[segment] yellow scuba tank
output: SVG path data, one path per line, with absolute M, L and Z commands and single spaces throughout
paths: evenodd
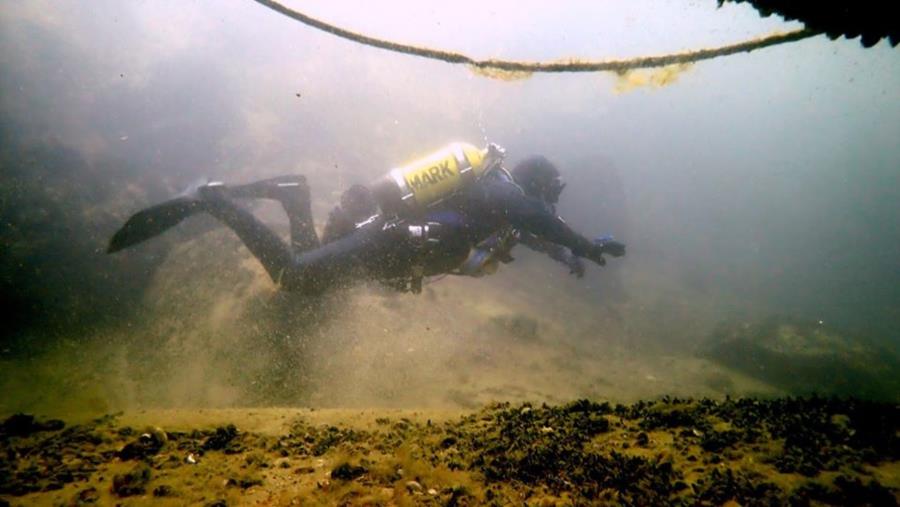
M 490 144 L 483 150 L 467 143 L 457 142 L 448 145 L 423 158 L 392 170 L 372 184 L 371 188 L 376 201 L 385 214 L 404 216 L 418 213 L 430 206 L 442 201 L 478 179 L 502 160 L 504 152 L 498 145 Z

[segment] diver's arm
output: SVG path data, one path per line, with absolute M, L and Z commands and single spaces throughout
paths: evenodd
M 542 201 L 525 195 L 516 185 L 500 181 L 489 181 L 478 185 L 470 194 L 476 205 L 496 217 L 501 217 L 520 230 L 533 234 L 541 239 L 567 247 L 577 256 L 591 258 L 591 253 L 601 253 L 595 251 L 594 245 L 590 240 L 574 231 L 560 218 L 551 212 Z
M 528 232 L 521 232 L 519 238 L 519 243 L 523 244 L 534 251 L 547 254 L 552 259 L 567 266 L 570 270 L 570 272 L 580 278 L 584 276 L 585 270 L 582 261 L 567 248 L 561 245 L 542 240 L 533 234 Z
M 475 200 L 474 204 L 494 215 L 503 217 L 516 228 L 533 234 L 539 238 L 569 248 L 575 256 L 586 258 L 600 265 L 604 265 L 605 261 L 602 256 L 604 252 L 603 246 L 592 241 L 571 229 L 561 218 L 557 216 L 540 200 L 524 195 L 517 186 L 503 181 L 488 181 L 479 185 L 468 195 Z
M 520 234 L 519 242 L 534 251 L 546 254 L 551 258 L 560 262 L 565 262 L 567 249 L 560 245 L 542 240 L 533 234 L 526 232 Z

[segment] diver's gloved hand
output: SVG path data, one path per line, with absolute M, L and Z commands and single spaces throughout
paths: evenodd
M 568 251 L 564 260 L 565 264 L 570 268 L 570 274 L 574 275 L 578 278 L 583 278 L 585 271 L 585 267 L 583 262 L 580 257 L 579 257 Z
M 602 255 L 608 254 L 614 257 L 620 257 L 625 255 L 625 245 L 620 242 L 614 241 L 611 236 L 604 236 L 594 240 L 590 249 L 583 256 L 600 266 L 605 266 L 606 262 Z
M 602 257 L 603 252 L 601 247 L 595 244 L 591 249 L 579 254 L 586 258 L 590 260 L 599 266 L 605 266 L 606 260 Z
M 610 255 L 614 257 L 620 257 L 624 256 L 626 252 L 626 248 L 625 244 L 614 240 L 611 235 L 606 235 L 594 240 L 594 244 L 599 247 L 601 253 Z

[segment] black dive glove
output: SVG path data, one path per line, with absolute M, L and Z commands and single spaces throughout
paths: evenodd
M 585 257 L 601 266 L 607 264 L 602 254 L 607 254 L 616 257 L 621 257 L 625 255 L 625 244 L 613 240 L 611 236 L 604 236 L 594 240 L 592 247 Z
M 578 278 L 583 278 L 585 271 L 585 267 L 580 257 L 577 256 L 570 251 L 566 250 L 564 262 L 570 269 L 570 274 L 574 275 Z
M 612 236 L 607 235 L 596 239 L 593 243 L 600 247 L 601 253 L 610 255 L 614 257 L 620 257 L 624 256 L 626 252 L 626 248 L 625 244 L 614 240 Z

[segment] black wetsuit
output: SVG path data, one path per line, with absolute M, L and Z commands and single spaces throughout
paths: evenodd
M 504 178 L 486 177 L 415 218 L 396 218 L 379 216 L 337 240 L 321 245 L 311 226 L 312 218 L 308 199 L 299 199 L 293 206 L 285 205 L 291 224 L 293 249 L 284 243 L 274 232 L 255 218 L 250 212 L 229 199 L 235 192 L 206 192 L 203 208 L 231 228 L 263 265 L 271 277 L 286 289 L 315 293 L 361 278 L 389 281 L 451 272 L 465 260 L 472 247 L 498 231 L 511 227 L 533 235 L 545 241 L 569 248 L 575 256 L 599 259 L 601 251 L 594 243 L 571 229 L 540 200 L 526 196 L 516 184 Z M 428 224 L 428 238 L 416 233 Z

